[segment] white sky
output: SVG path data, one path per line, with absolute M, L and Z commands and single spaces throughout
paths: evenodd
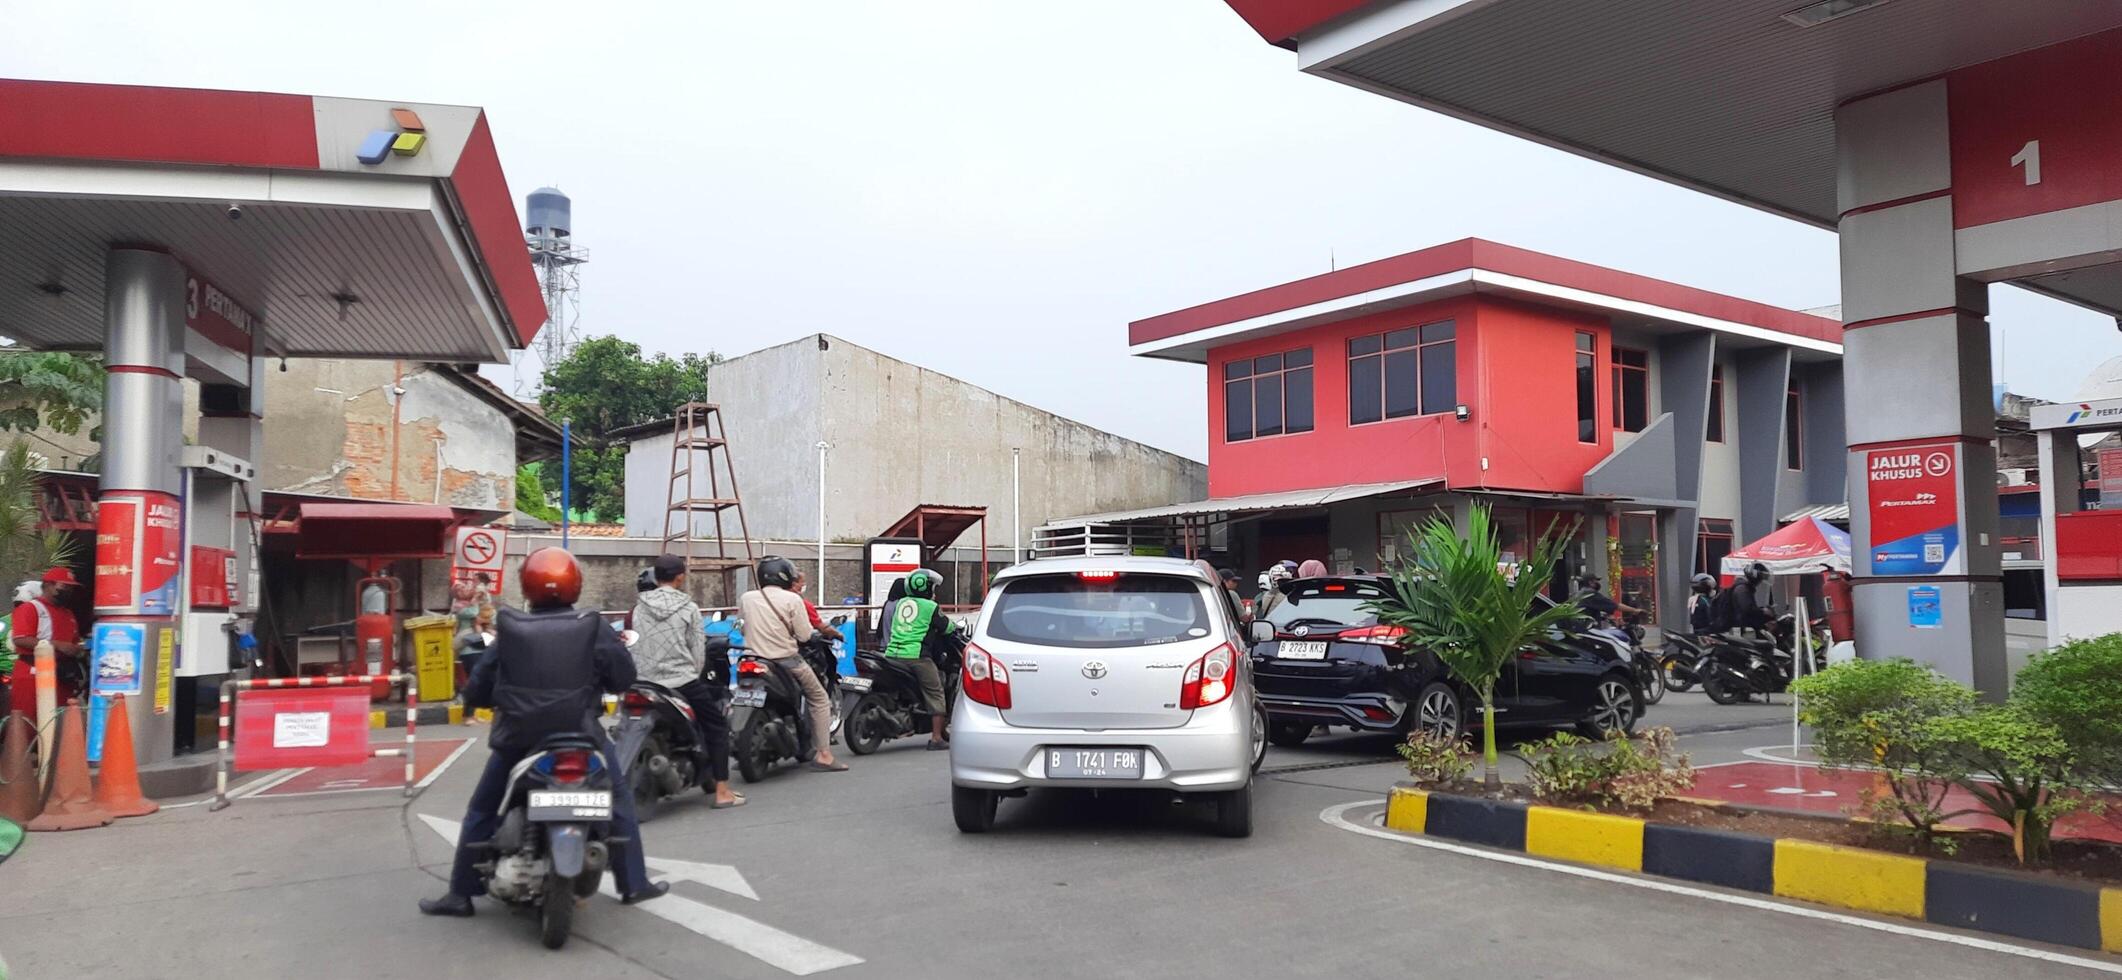
M 1299 74 L 1292 54 L 1264 44 L 1219 0 L 903 0 L 572 4 L 374 0 L 358 3 L 25 0 L 10 6 L 0 38 L 0 75 L 484 105 L 517 201 L 535 187 L 554 183 L 574 198 L 576 239 L 589 250 L 580 328 L 630 338 L 650 350 L 742 353 L 822 330 L 1127 436 L 1200 458 L 1207 444 L 1203 369 L 1127 357 L 1126 322 L 1319 272 L 1473 235 L 1799 309 L 1838 301 L 1833 235 Z M 1992 316 L 2006 345 L 2003 372 L 2016 391 L 2068 398 L 2092 364 L 2122 351 L 2111 319 L 2013 289 L 1992 290 Z

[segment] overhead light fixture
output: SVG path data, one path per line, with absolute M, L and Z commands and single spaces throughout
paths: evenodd
M 1891 0 L 1822 0 L 1822 1 L 1784 13 L 1781 18 L 1800 28 L 1808 28 L 1885 4 Z

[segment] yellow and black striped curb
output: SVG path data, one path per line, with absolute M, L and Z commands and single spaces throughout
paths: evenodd
M 461 724 L 465 715 L 464 707 L 459 704 L 442 704 L 438 705 L 422 705 L 417 708 L 416 722 L 422 726 L 450 724 L 454 725 Z M 370 729 L 399 728 L 405 727 L 407 711 L 402 707 L 373 709 L 369 713 Z
M 1389 830 L 1440 837 L 1570 862 L 1701 883 L 2073 947 L 2122 953 L 2122 889 L 1814 842 L 1653 823 L 1632 817 L 1442 794 L 1402 786 L 1392 789 L 1384 822 Z

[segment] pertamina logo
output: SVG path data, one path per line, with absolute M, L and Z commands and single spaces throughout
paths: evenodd
M 392 108 L 391 113 L 395 128 L 375 130 L 364 139 L 357 151 L 357 159 L 364 165 L 378 165 L 392 155 L 408 157 L 419 155 L 427 140 L 424 123 L 415 111 L 404 108 Z
M 2087 403 L 2080 403 L 2076 410 L 2072 411 L 2066 419 L 2065 425 L 2075 424 L 2079 422 L 2122 415 L 2122 408 L 2114 407 L 2104 407 L 2097 410 Z

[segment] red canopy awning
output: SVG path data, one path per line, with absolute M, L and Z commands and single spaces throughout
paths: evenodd
M 449 506 L 382 502 L 359 503 L 302 503 L 295 530 L 297 557 L 305 559 L 393 560 L 404 559 L 433 559 L 446 557 L 450 532 L 459 522 L 459 513 Z
M 1808 516 L 1771 534 L 1732 551 L 1723 559 L 1722 572 L 1728 576 L 1742 575 L 1748 565 L 1758 562 L 1764 564 L 1772 575 L 1817 574 L 1823 566 L 1844 572 L 1850 571 L 1850 535 L 1815 516 Z

